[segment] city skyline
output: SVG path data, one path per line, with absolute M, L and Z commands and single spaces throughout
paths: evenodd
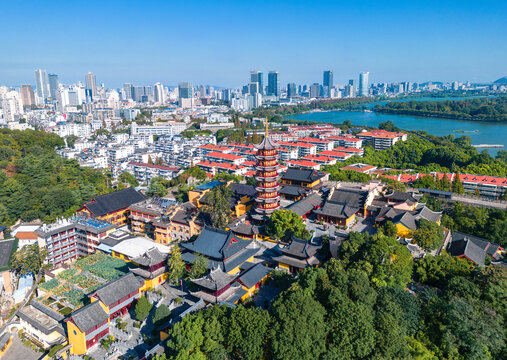
M 92 1 L 85 5 L 31 2 L 22 9 L 19 4 L 8 3 L 3 6 L 4 20 L 1 24 L 3 49 L 0 59 L 0 78 L 5 85 L 18 86 L 32 82 L 34 69 L 41 68 L 58 75 L 61 83 L 84 82 L 84 75 L 91 70 L 99 82 L 111 88 L 122 86 L 124 82 L 144 84 L 162 83 L 174 86 L 183 81 L 227 87 L 239 87 L 246 83 L 244 74 L 253 69 L 259 69 L 266 74 L 271 70 L 279 71 L 281 85 L 291 82 L 311 84 L 322 80 L 322 70 L 329 69 L 334 71 L 334 84 L 344 84 L 361 72 L 370 72 L 370 82 L 425 81 L 458 81 L 491 82 L 505 75 L 503 60 L 507 55 L 505 47 L 499 46 L 507 34 L 507 4 L 498 1 L 485 4 L 449 1 L 444 4 L 433 2 L 416 5 L 399 2 L 387 8 L 373 2 L 357 4 L 337 4 L 321 1 L 310 4 L 281 2 L 250 5 L 232 3 L 208 4 L 203 2 L 166 4 L 154 1 L 139 8 L 130 3 L 109 2 L 101 5 Z M 255 9 L 262 12 L 258 26 L 251 27 L 253 20 L 244 15 Z M 296 26 L 294 34 L 288 39 L 281 30 L 289 25 Z M 62 26 L 55 26 L 54 19 L 73 19 L 79 14 L 79 18 Z M 15 26 L 22 13 L 25 27 Z M 184 36 L 177 34 L 183 24 L 188 30 Z M 130 18 L 128 31 L 119 24 Z M 138 51 L 137 43 L 147 51 Z M 37 31 L 41 26 L 46 31 Z

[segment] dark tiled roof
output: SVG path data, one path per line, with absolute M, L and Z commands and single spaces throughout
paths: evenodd
M 88 296 L 92 297 L 97 296 L 102 302 L 108 306 L 120 299 L 134 292 L 139 290 L 142 285 L 132 272 L 127 274 L 103 286 L 98 289 L 93 293 Z
M 246 248 L 241 250 L 237 253 L 224 261 L 217 261 L 212 259 L 208 259 L 208 268 L 211 269 L 219 267 L 226 272 L 230 271 L 237 267 L 242 265 L 246 261 L 253 256 L 255 256 L 259 250 L 258 248 Z M 191 252 L 182 252 L 182 258 L 186 263 L 191 263 L 195 260 L 196 254 Z
M 146 267 L 150 267 L 159 264 L 167 259 L 167 255 L 162 253 L 155 247 L 152 248 L 147 251 L 143 254 L 143 255 L 136 258 L 132 259 L 132 263 L 133 262 Z
M 254 147 L 258 149 L 260 149 L 269 150 L 278 148 L 279 146 L 268 137 L 264 137 L 264 139 L 258 144 L 254 144 Z
M 284 195 L 295 196 L 295 197 L 300 196 L 306 195 L 308 192 L 308 190 L 300 186 L 296 185 L 283 184 L 280 190 L 280 194 Z
M 309 258 L 315 255 L 320 247 L 309 243 L 309 241 L 305 240 L 292 236 L 291 244 L 287 247 L 281 248 L 280 251 L 284 254 L 290 256 L 296 257 L 302 259 Z
M 205 226 L 201 233 L 195 241 L 191 243 L 181 243 L 182 247 L 190 251 L 198 253 L 214 259 L 223 260 L 228 258 L 237 253 L 244 248 L 249 245 L 251 241 L 242 239 L 235 236 L 232 232 L 209 227 Z
M 312 193 L 307 197 L 296 202 L 288 206 L 286 209 L 295 212 L 297 215 L 302 216 L 307 214 L 312 211 L 315 207 L 320 206 L 322 202 L 322 198 L 320 194 L 316 193 Z
M 129 186 L 129 188 L 98 196 L 92 200 L 93 201 L 85 205 L 85 207 L 96 216 L 101 216 L 127 207 L 131 205 L 139 202 L 145 200 L 144 196 L 133 188 Z
M 9 264 L 9 260 L 14 250 L 13 247 L 15 242 L 14 238 L 10 240 L 1 240 L 0 243 L 0 266 L 6 266 Z
M 474 263 L 476 264 L 483 265 L 485 260 L 486 252 L 484 249 L 482 249 L 472 241 L 467 239 L 463 239 L 461 240 L 451 241 L 448 246 L 447 251 L 453 256 L 464 256 Z
M 315 213 L 340 218 L 348 218 L 355 214 L 356 212 L 360 210 L 358 207 L 351 207 L 345 204 L 342 204 L 330 202 L 326 202 L 323 208 L 315 211 Z
M 245 184 L 231 183 L 229 187 L 236 195 L 241 196 L 247 196 L 252 197 L 256 195 L 256 191 L 254 186 L 249 185 Z
M 270 273 L 271 269 L 259 263 L 246 270 L 244 274 L 240 275 L 239 280 L 245 286 L 250 289 L 266 277 Z
M 307 183 L 311 183 L 323 178 L 325 176 L 325 172 L 317 171 L 310 169 L 289 168 L 282 176 L 282 180 L 297 181 Z
M 82 332 L 86 332 L 94 327 L 99 324 L 107 320 L 109 316 L 104 310 L 102 306 L 99 301 L 95 301 L 70 314 L 69 319 L 71 319 L 75 324 Z
M 500 247 L 498 244 L 492 244 L 487 240 L 475 236 L 460 232 L 454 231 L 452 234 L 452 239 L 448 246 L 447 251 L 454 256 L 465 256 L 473 262 L 480 265 L 484 265 L 484 262 L 486 254 L 493 255 Z
M 209 274 L 203 277 L 196 279 L 190 280 L 195 284 L 199 286 L 213 291 L 217 291 L 223 288 L 228 285 L 236 279 L 236 275 L 231 275 L 224 272 L 220 268 L 216 268 L 211 270 Z
M 351 207 L 355 207 L 360 208 L 364 207 L 365 202 L 368 195 L 368 191 L 364 191 L 359 189 L 345 188 L 339 188 L 334 191 L 329 200 L 329 202 L 337 203 L 346 204 Z

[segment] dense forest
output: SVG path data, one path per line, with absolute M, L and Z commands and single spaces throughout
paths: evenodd
M 65 160 L 57 154 L 55 148 L 64 147 L 64 140 L 55 134 L 49 134 L 42 131 L 27 130 L 23 131 L 0 129 L 0 224 L 11 225 L 19 218 L 28 221 L 38 218 L 42 219 L 46 222 L 52 222 L 58 216 L 69 215 L 76 211 L 82 204 L 97 195 L 109 191 L 108 178 L 101 172 L 97 170 L 81 167 L 76 160 Z
M 414 134 L 410 135 L 407 141 L 397 143 L 389 149 L 377 151 L 370 147 L 366 147 L 364 157 L 355 156 L 345 161 L 332 166 L 326 167 L 326 171 L 330 172 L 332 181 L 339 173 L 339 169 L 346 165 L 360 162 L 374 165 L 380 168 L 386 167 L 401 170 L 410 169 L 415 172 L 428 173 L 433 171 L 465 173 L 507 177 L 507 163 L 499 159 L 495 159 L 486 152 L 479 153 L 471 144 L 471 139 L 467 135 L 456 138 L 452 135 L 441 137 L 420 133 L 421 137 Z
M 250 302 L 235 307 L 213 306 L 186 317 L 170 329 L 166 353 L 157 359 L 334 359 L 499 359 L 505 351 L 504 318 L 506 314 L 505 289 L 507 270 L 499 265 L 475 270 L 469 261 L 447 255 L 429 256 L 414 263 L 407 249 L 394 239 L 381 233 L 376 235 L 352 233 L 340 249 L 339 260 L 331 259 L 321 267 L 307 269 L 296 277 L 280 272 L 274 272 L 271 286 L 282 288 L 269 310 L 256 307 Z
M 455 119 L 460 119 L 480 121 L 488 121 L 503 122 L 507 121 L 507 96 L 501 96 L 497 97 L 489 97 L 453 101 L 419 101 L 397 102 L 390 102 L 384 105 L 377 104 L 373 111 L 395 114 L 402 114 L 420 116 L 428 116 Z

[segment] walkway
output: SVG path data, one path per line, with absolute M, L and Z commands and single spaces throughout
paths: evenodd
M 12 334 L 12 342 L 11 344 L 2 358 L 2 360 L 36 360 L 41 357 L 42 353 L 37 352 L 26 346 L 22 342 L 18 337 L 17 333 Z

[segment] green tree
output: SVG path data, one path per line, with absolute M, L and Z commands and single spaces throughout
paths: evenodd
M 393 221 L 387 220 L 381 227 L 383 234 L 389 237 L 396 237 L 397 235 L 397 230 L 396 226 L 391 222 Z
M 310 235 L 302 218 L 291 210 L 275 210 L 268 221 L 266 227 L 266 233 L 271 237 L 275 239 L 280 240 L 284 239 L 287 240 L 287 236 L 292 232 L 297 238 L 309 239 Z
M 442 228 L 436 223 L 423 219 L 421 219 L 418 224 L 418 228 L 414 232 L 413 237 L 413 241 L 425 250 L 428 251 L 434 250 L 441 246 L 443 242 L 444 233 Z
M 210 214 L 214 227 L 221 228 L 225 228 L 227 224 L 231 221 L 231 205 L 230 203 L 232 195 L 232 191 L 226 186 L 217 186 L 208 193 L 206 200 L 206 211 Z
M 172 248 L 171 254 L 168 260 L 168 265 L 169 269 L 168 273 L 169 275 L 169 279 L 173 284 L 177 284 L 179 280 L 183 278 L 185 273 L 185 263 L 181 257 L 181 251 L 178 245 L 174 245 Z
M 153 305 L 149 302 L 147 298 L 143 296 L 141 296 L 137 301 L 136 306 L 135 304 L 134 312 L 136 319 L 142 322 L 143 321 L 147 318 L 149 314 L 153 307 Z
M 152 321 L 153 325 L 157 328 L 165 324 L 171 317 L 171 312 L 166 304 L 162 304 L 158 307 L 157 307 L 152 317 Z
M 208 271 L 208 262 L 209 262 L 207 258 L 200 254 L 194 258 L 194 259 L 192 263 L 191 268 L 189 272 L 189 277 L 192 279 L 200 278 L 202 276 Z
M 465 191 L 462 183 L 460 179 L 459 174 L 456 174 L 454 181 L 452 183 L 452 192 L 459 194 L 464 194 Z
M 234 354 L 233 358 L 238 359 L 253 360 L 266 358 L 266 344 L 270 335 L 271 322 L 271 318 L 268 312 L 259 308 L 246 308 L 243 306 L 236 306 L 224 322 L 227 330 L 227 335 L 225 339 L 226 348 L 230 354 Z
M 316 359 L 326 351 L 325 343 L 326 327 L 325 316 L 326 312 L 323 306 L 302 290 L 289 291 L 284 293 L 273 302 L 272 315 L 276 322 L 271 346 L 274 359 L 296 359 L 305 360 Z
M 119 177 L 119 181 L 123 182 L 121 183 L 126 183 L 130 185 L 132 187 L 138 187 L 139 185 L 139 183 L 135 177 L 130 172 L 124 171 Z
M 42 266 L 47 256 L 47 250 L 44 248 L 40 248 L 37 244 L 27 245 L 22 248 L 14 253 L 11 259 L 10 270 L 18 276 L 31 274 L 34 278 L 37 275 Z
M 168 192 L 167 188 L 161 182 L 165 180 L 161 177 L 154 177 L 150 182 L 150 184 L 146 192 L 147 196 L 157 196 L 161 197 L 166 196 Z

